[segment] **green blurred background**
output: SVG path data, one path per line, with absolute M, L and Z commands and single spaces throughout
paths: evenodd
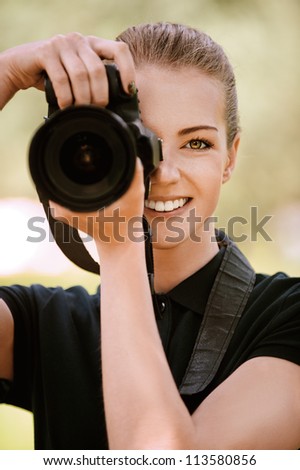
M 75 31 L 112 38 L 129 25 L 148 21 L 170 21 L 186 23 L 204 30 L 223 45 L 235 68 L 239 92 L 241 123 L 243 131 L 238 167 L 230 184 L 224 186 L 222 199 L 218 211 L 219 226 L 227 228 L 233 217 L 242 217 L 249 223 L 236 226 L 235 236 L 248 235 L 240 246 L 257 270 L 270 273 L 281 270 L 293 275 L 300 275 L 300 187 L 299 183 L 300 165 L 299 145 L 300 103 L 299 94 L 300 72 L 299 50 L 300 42 L 300 0 L 169 0 L 75 0 L 71 2 L 34 0 L 1 0 L 0 5 L 0 50 L 22 43 L 48 37 L 55 34 Z M 15 252 L 15 263 L 10 270 L 0 270 L 0 284 L 41 282 L 47 285 L 69 285 L 80 283 L 93 292 L 98 282 L 97 278 L 69 264 L 53 245 L 32 248 L 26 240 L 26 214 L 38 214 L 37 199 L 27 168 L 27 148 L 34 130 L 41 123 L 46 107 L 43 94 L 35 90 L 24 92 L 19 92 L 0 114 L 0 171 L 1 175 L 0 198 L 0 213 L 2 240 L 0 266 L 8 252 L 7 241 L 13 244 L 21 240 L 21 253 Z M 0 408 L 0 449 L 33 449 L 32 415 L 3 404 Z M 257 207 L 258 221 L 267 215 L 273 216 L 264 227 L 271 240 L 267 241 L 260 234 L 255 241 L 251 233 L 250 207 Z M 14 225 L 16 218 L 21 225 Z M 20 262 L 27 252 L 27 258 Z

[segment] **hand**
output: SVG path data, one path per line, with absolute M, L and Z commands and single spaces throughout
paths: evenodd
M 67 35 L 58 35 L 50 39 L 26 44 L 12 48 L 0 54 L 0 110 L 7 103 L 18 90 L 33 87 L 44 90 L 44 72 L 46 72 L 52 82 L 58 101 L 59 107 L 63 108 L 72 104 L 94 104 L 105 107 L 108 103 L 108 84 L 104 65 L 101 59 L 111 60 L 118 65 L 124 90 L 128 91 L 129 84 L 136 80 L 133 60 L 127 45 L 122 42 L 102 39 L 94 36 L 84 36 L 78 33 L 72 33 Z
M 126 193 L 113 203 L 101 210 L 94 212 L 82 213 L 84 212 L 74 212 L 61 206 L 50 200 L 50 207 L 52 211 L 52 215 L 55 219 L 60 220 L 93 237 L 95 241 L 99 253 L 104 250 L 109 252 L 117 247 L 122 247 L 122 245 L 132 241 L 141 241 L 143 238 L 143 233 L 142 220 L 144 208 L 144 195 L 145 189 L 143 175 L 143 167 L 139 158 L 137 158 L 134 176 L 130 186 Z

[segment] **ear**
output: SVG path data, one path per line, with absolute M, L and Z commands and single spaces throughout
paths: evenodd
M 240 140 L 240 133 L 237 133 L 231 146 L 229 150 L 228 149 L 228 154 L 227 158 L 226 165 L 223 172 L 222 182 L 223 184 L 227 182 L 231 177 L 231 175 L 235 167 Z

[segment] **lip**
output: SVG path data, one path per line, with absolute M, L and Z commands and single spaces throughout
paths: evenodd
M 162 211 L 162 212 L 151 209 L 144 206 L 144 213 L 153 216 L 168 218 L 175 215 L 180 216 L 186 209 L 190 204 L 192 200 L 193 199 L 188 197 L 188 200 L 183 206 L 173 210 L 174 211 Z M 152 198 L 154 197 L 147 199 L 149 200 L 162 201 L 164 202 L 177 199 L 180 199 L 180 197 L 173 198 L 159 197 Z
M 149 198 L 146 198 L 150 201 L 152 200 L 157 201 L 161 201 L 165 202 L 168 201 L 172 201 L 180 199 L 192 199 L 187 196 L 181 196 L 183 195 L 175 196 L 168 196 L 170 197 L 163 195 L 165 196 L 159 196 L 160 195 L 153 197 L 154 196 L 150 196 Z

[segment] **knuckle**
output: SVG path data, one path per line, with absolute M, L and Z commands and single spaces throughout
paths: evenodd
M 36 50 L 36 55 L 39 60 L 42 61 L 50 55 L 53 48 L 54 40 L 55 39 L 51 38 L 46 40 L 45 40 L 38 43 Z
M 77 32 L 71 32 L 64 36 L 67 41 L 76 42 L 84 42 L 85 40 L 85 38 L 81 33 Z
M 100 107 L 105 107 L 107 106 L 109 101 L 108 102 L 108 98 L 102 97 L 98 97 L 93 100 L 93 104 L 94 104 Z
M 62 97 L 58 98 L 58 104 L 60 109 L 63 109 L 72 105 L 73 105 L 73 99 L 71 97 L 67 98 L 64 94 Z
M 122 53 L 127 53 L 129 52 L 129 48 L 128 44 L 122 41 L 118 41 L 116 42 L 118 50 Z
M 73 74 L 74 79 L 78 82 L 83 82 L 87 80 L 87 70 L 82 66 L 78 65 L 74 71 Z
M 56 48 L 60 47 L 60 46 L 65 40 L 65 35 L 59 34 L 54 36 L 47 41 L 46 40 L 46 45 L 50 47 L 54 47 L 53 46 Z
M 50 38 L 40 43 L 40 48 L 39 46 L 38 51 L 40 59 L 44 60 L 48 57 L 54 57 L 52 56 L 58 52 L 61 48 L 65 40 L 63 35 L 57 35 L 55 36 Z
M 59 72 L 56 72 L 55 76 L 52 81 L 53 81 L 53 85 L 61 88 L 69 84 L 69 80 L 66 74 L 58 71 Z
M 82 43 L 86 41 L 86 37 L 80 33 L 76 32 L 70 32 L 72 33 L 62 34 L 58 34 L 49 38 L 44 41 L 42 47 L 46 49 L 53 49 L 53 48 L 57 50 L 64 46 L 66 46 L 69 44 L 77 44 Z
M 72 105 L 73 103 L 73 99 L 71 95 L 72 94 L 59 93 L 57 96 L 58 107 L 62 109 Z
M 58 34 L 54 36 L 48 40 L 48 46 L 53 47 L 57 50 L 61 49 L 63 47 L 67 47 L 72 44 L 78 44 L 85 41 L 85 37 L 80 33 L 76 32 L 70 32 L 72 33 L 62 34 Z
M 100 60 L 99 63 L 95 63 L 90 67 L 89 72 L 90 70 L 90 75 L 96 79 L 101 79 L 106 77 L 106 71 L 104 65 Z

